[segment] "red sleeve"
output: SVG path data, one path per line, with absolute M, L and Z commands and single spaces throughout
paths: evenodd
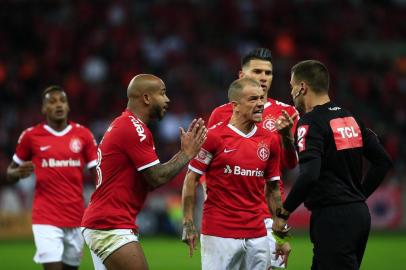
M 276 134 L 273 134 L 270 146 L 269 153 L 270 151 L 270 156 L 268 160 L 265 176 L 264 175 L 265 180 L 270 181 L 274 181 L 281 180 L 280 163 L 280 154 L 281 148 L 278 136 L 280 136 Z
M 204 174 L 207 168 L 213 159 L 216 147 L 216 137 L 211 134 L 210 129 L 206 140 L 198 154 L 194 159 L 192 159 L 189 165 L 189 169 L 199 174 Z
M 211 114 L 209 118 L 207 126 L 210 127 L 221 121 L 221 119 L 219 122 L 219 116 L 218 107 L 214 109 Z
M 148 168 L 159 163 L 159 160 L 156 154 L 155 149 L 154 143 L 152 135 L 147 127 L 139 121 L 134 118 L 133 120 L 126 119 L 127 121 L 124 126 L 121 127 L 121 131 L 117 139 L 123 150 L 129 157 L 138 171 Z
M 97 164 L 97 144 L 92 133 L 87 129 L 85 129 L 85 147 L 83 152 L 84 158 L 87 164 L 87 168 L 91 168 L 96 166 Z
M 13 157 L 13 161 L 20 165 L 22 162 L 26 161 L 31 160 L 32 156 L 31 146 L 30 133 L 29 134 L 30 129 L 26 129 L 20 136 L 17 143 L 15 155 Z

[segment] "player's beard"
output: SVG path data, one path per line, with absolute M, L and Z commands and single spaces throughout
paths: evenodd
M 304 102 L 303 98 L 299 96 L 295 99 L 293 101 L 295 108 L 300 112 L 304 112 L 305 109 Z
M 164 109 L 164 108 L 157 104 L 156 104 L 152 106 L 151 111 L 151 116 L 152 116 L 151 118 L 155 119 L 162 120 L 165 114 Z

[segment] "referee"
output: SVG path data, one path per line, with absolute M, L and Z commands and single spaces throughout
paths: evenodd
M 328 93 L 329 85 L 329 74 L 327 69 L 320 61 L 308 60 L 297 63 L 291 70 L 291 92 L 296 108 L 305 113 L 299 121 L 295 138 L 299 157 L 300 173 L 282 208 L 277 210 L 277 217 L 273 227 L 275 233 L 283 233 L 285 226 L 290 214 L 303 202 L 311 212 L 310 231 L 310 237 L 314 246 L 313 255 L 312 269 L 344 270 L 351 269 L 359 269 L 365 249 L 370 229 L 371 220 L 369 210 L 365 201 L 377 188 L 392 165 L 391 160 L 380 143 L 376 134 L 364 126 L 362 122 L 354 116 L 350 112 L 330 101 Z M 368 169 L 363 175 L 363 156 L 371 163 Z M 292 120 L 287 117 L 277 120 L 279 125 L 287 124 Z

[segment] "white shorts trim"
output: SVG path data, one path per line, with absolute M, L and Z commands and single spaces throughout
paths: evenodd
M 79 228 L 62 228 L 50 225 L 37 224 L 33 224 L 32 227 L 36 248 L 36 252 L 34 258 L 34 262 L 41 264 L 53 262 L 62 262 L 68 265 L 75 266 L 79 266 L 82 256 L 84 241 Z
M 81 230 L 84 237 L 86 243 L 90 249 L 96 255 L 100 258 L 102 262 L 115 251 L 126 244 L 132 242 L 139 242 L 138 234 L 137 236 L 132 229 L 123 229 L 101 230 L 96 230 L 82 227 Z

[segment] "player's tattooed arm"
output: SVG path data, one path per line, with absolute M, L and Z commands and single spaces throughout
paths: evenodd
M 27 177 L 34 172 L 34 164 L 30 161 L 23 162 L 23 163 L 19 165 L 13 161 L 12 161 L 8 167 L 7 170 L 7 175 L 6 179 L 8 183 L 13 183 L 17 182 L 20 178 L 24 178 Z
M 193 158 L 197 155 L 201 147 L 206 139 L 207 133 L 207 129 L 204 125 L 204 121 L 200 118 L 197 120 L 193 120 L 186 132 L 183 128 L 180 128 L 181 150 L 176 154 L 167 162 L 163 164 L 159 164 L 146 169 L 142 172 L 144 177 L 151 186 L 157 187 L 168 182 L 170 180 L 181 171 L 182 168 Z
M 270 211 L 273 216 L 276 214 L 276 209 L 281 209 L 283 204 L 282 201 L 279 185 L 278 181 L 269 181 L 266 183 L 265 190 L 265 194 L 268 205 Z
M 189 170 L 186 175 L 185 178 L 182 190 L 182 198 L 183 220 L 183 226 L 182 241 L 186 243 L 189 247 L 189 255 L 192 256 L 195 249 L 196 249 L 197 245 L 198 234 L 194 224 L 194 210 L 196 198 L 196 189 L 200 176 L 200 175 L 194 172 Z

